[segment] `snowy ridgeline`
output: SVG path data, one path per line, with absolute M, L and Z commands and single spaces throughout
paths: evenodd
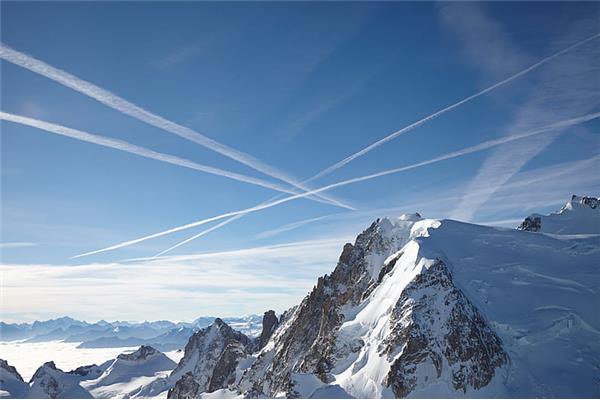
M 233 328 L 221 319 L 191 335 L 178 365 L 154 348 L 144 347 L 98 366 L 88 366 L 67 373 L 59 370 L 51 363 L 44 364 L 27 384 L 7 363 L 0 364 L 1 393 L 15 397 L 156 397 L 185 398 L 280 397 L 324 398 L 459 397 L 600 397 L 600 351 L 600 201 L 596 198 L 574 196 L 558 213 L 547 216 L 531 215 L 516 229 L 495 228 L 447 220 L 424 219 L 416 213 L 395 219 L 379 219 L 359 235 L 354 244 L 346 244 L 332 273 L 318 279 L 312 291 L 301 302 L 278 318 L 272 311 L 264 314 L 260 336 L 252 338 Z

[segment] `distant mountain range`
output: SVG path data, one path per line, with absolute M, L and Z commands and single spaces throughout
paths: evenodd
M 0 341 L 7 341 L 18 340 L 28 342 L 43 342 L 57 340 L 76 343 L 80 343 L 78 347 L 85 348 L 134 347 L 144 345 L 150 345 L 162 351 L 168 351 L 183 348 L 192 334 L 196 331 L 210 325 L 216 317 L 201 317 L 190 323 L 165 321 L 143 322 L 137 323 L 117 321 L 112 322 L 102 321 L 91 323 L 76 320 L 69 317 L 62 317 L 45 321 L 36 321 L 31 324 L 11 324 L 0 321 Z M 262 317 L 254 315 L 240 317 L 224 318 L 225 321 L 237 330 L 251 337 L 259 335 L 261 331 Z

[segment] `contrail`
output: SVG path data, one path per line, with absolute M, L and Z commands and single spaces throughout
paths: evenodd
M 193 236 L 186 239 L 162 251 L 155 255 L 152 259 L 157 258 L 181 246 L 207 234 L 228 224 L 248 214 L 238 214 L 212 227 L 198 233 Z M 301 221 L 295 223 L 289 224 L 275 230 L 267 232 L 264 232 L 262 236 L 265 237 L 271 236 L 276 234 L 302 226 L 309 223 L 318 221 L 326 218 L 332 215 L 323 216 Z
M 376 148 L 393 139 L 435 118 L 495 89 L 514 80 L 559 56 L 600 36 L 600 33 L 595 35 L 574 44 L 554 54 L 543 59 L 523 70 L 497 83 L 459 101 L 413 123 L 385 137 L 323 170 L 315 175 L 301 182 L 301 184 L 307 184 L 336 170 Z M 212 229 L 202 232 L 166 250 L 167 252 L 198 237 L 203 236 L 215 229 Z M 220 227 L 228 224 L 238 219 L 236 216 L 218 225 Z M 276 196 L 266 201 L 269 202 L 277 199 L 281 196 Z
M 297 194 L 298 192 L 264 180 L 208 166 L 175 156 L 158 152 L 139 146 L 120 140 L 101 136 L 44 121 L 0 111 L 0 120 L 3 120 L 40 129 L 52 133 L 103 146 L 134 154 L 143 157 L 165 162 L 171 164 L 228 178 L 242 182 L 256 185 L 288 194 Z M 325 202 L 324 200 L 316 198 L 315 200 Z
M 65 86 L 96 100 L 101 103 L 122 113 L 146 123 L 191 141 L 239 162 L 264 174 L 285 182 L 306 192 L 306 187 L 277 169 L 243 152 L 239 151 L 212 139 L 190 128 L 183 126 L 152 113 L 122 98 L 111 92 L 60 69 L 54 67 L 40 60 L 0 43 L 0 58 L 57 82 Z M 334 199 L 326 197 L 326 202 L 345 208 L 350 207 Z
M 599 37 L 600 33 L 594 35 L 572 45 L 543 59 L 523 70 L 478 92 L 463 99 L 434 113 L 398 130 L 391 134 L 373 143 L 359 151 L 328 167 L 302 183 L 307 183 L 324 176 L 342 167 L 355 159 L 364 155 L 372 150 L 397 137 L 437 117 L 462 105 L 512 81 L 524 75 L 567 52 Z
M 434 113 L 398 130 L 391 134 L 375 142 L 370 145 L 323 170 L 315 175 L 301 182 L 301 184 L 306 184 L 326 175 L 342 167 L 357 158 L 384 144 L 389 141 L 441 115 L 458 107 L 467 102 L 483 95 L 535 69 L 557 57 L 600 36 L 600 33 L 595 35 L 574 44 L 552 55 L 545 58 L 523 70 L 517 73 L 458 102 L 439 110 Z M 202 236 L 214 230 L 210 229 L 179 243 L 171 248 L 164 251 L 167 252 L 198 237 Z M 220 227 L 236 220 L 239 217 L 234 217 L 217 226 Z M 266 201 L 271 201 L 280 198 L 277 196 Z
M 207 234 L 240 218 L 246 214 L 238 214 L 212 227 L 200 232 L 199 233 L 172 246 L 156 254 L 152 259 L 157 258 L 185 244 Z
M 139 243 L 144 241 L 198 226 L 211 222 L 229 217 L 247 214 L 279 205 L 293 200 L 339 187 L 405 171 L 440 162 L 446 160 L 477 152 L 517 140 L 540 134 L 545 132 L 564 128 L 589 121 L 600 117 L 600 112 L 595 112 L 578 117 L 565 120 L 534 130 L 522 134 L 510 136 L 488 141 L 424 161 L 406 166 L 346 180 L 324 186 L 320 188 L 294 195 L 268 203 L 259 204 L 259 205 L 237 211 L 233 211 L 177 227 L 136 239 L 117 244 L 101 249 L 77 255 L 71 258 L 78 258 L 125 247 Z

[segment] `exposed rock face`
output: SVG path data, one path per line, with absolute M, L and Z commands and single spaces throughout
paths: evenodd
M 72 375 L 77 375 L 86 380 L 98 378 L 104 371 L 106 367 L 106 364 L 102 367 L 95 364 L 90 365 L 82 366 L 68 372 L 66 373 Z
M 121 360 L 134 361 L 140 361 L 147 360 L 151 357 L 159 353 L 157 350 L 150 346 L 142 345 L 139 349 L 132 353 L 121 353 L 116 357 Z
M 525 231 L 538 232 L 541 228 L 541 217 L 537 216 L 529 216 L 531 217 L 526 217 L 525 219 L 517 229 Z
M 176 384 L 168 393 L 168 398 L 181 399 L 187 399 L 194 398 L 198 397 L 197 393 L 202 393 L 203 391 L 199 383 L 195 380 L 193 375 L 191 372 L 187 372 L 178 380 Z
M 96 369 L 100 369 L 99 368 L 96 364 L 93 364 L 89 365 L 77 367 L 76 369 L 67 372 L 68 374 L 77 375 L 84 377 L 88 375 Z
M 9 365 L 7 361 L 2 359 L 0 359 L 0 372 L 9 374 L 13 376 L 18 380 L 23 381 L 23 379 L 14 366 Z
M 259 350 L 263 348 L 267 343 L 274 331 L 277 327 L 279 325 L 279 321 L 274 311 L 273 310 L 269 310 L 264 313 L 262 325 L 262 331 L 259 339 L 258 346 Z
M 289 396 L 294 396 L 293 386 L 290 382 L 290 373 L 294 372 L 315 374 L 325 383 L 331 380 L 329 373 L 335 363 L 335 359 L 351 351 L 348 347 L 338 348 L 336 344 L 336 332 L 344 319 L 342 307 L 358 305 L 368 291 L 378 284 L 377 279 L 384 260 L 394 251 L 406 241 L 406 230 L 396 230 L 389 220 L 383 219 L 375 222 L 357 237 L 354 245 L 346 243 L 333 274 L 318 278 L 317 284 L 292 314 L 282 325 L 274 339 L 274 345 L 266 347 L 250 370 L 246 371 L 240 385 L 241 390 L 251 396 L 274 396 L 280 393 L 285 393 Z
M 0 358 L 0 390 L 8 393 L 10 397 L 16 398 L 20 398 L 24 397 L 29 387 L 24 381 L 20 374 L 17 372 L 16 368 L 8 364 L 8 362 Z
M 378 220 L 358 236 L 354 244 L 345 244 L 333 274 L 319 278 L 317 284 L 297 308 L 290 310 L 269 342 L 260 352 L 251 367 L 244 372 L 237 389 L 247 397 L 276 396 L 307 397 L 319 394 L 341 392 L 354 396 L 388 396 L 405 397 L 417 390 L 439 381 L 450 382 L 454 390 L 466 393 L 469 388 L 478 389 L 488 385 L 496 375 L 496 370 L 508 363 L 508 358 L 500 339 L 487 324 L 481 314 L 454 283 L 446 265 L 442 261 L 420 263 L 419 245 L 411 239 L 428 236 L 428 228 L 440 226 L 438 222 L 412 214 L 393 221 L 386 219 Z M 319 392 L 306 389 L 306 385 L 317 388 Z
M 185 354 L 177 367 L 170 375 L 169 380 L 176 381 L 173 388 L 168 391 L 168 398 L 198 398 L 202 392 L 212 392 L 221 388 L 225 388 L 234 383 L 236 368 L 240 360 L 251 354 L 254 349 L 254 342 L 243 334 L 234 330 L 218 318 L 212 325 L 199 331 L 192 336 L 185 348 Z
M 595 209 L 600 206 L 600 198 L 593 197 L 587 196 L 583 196 L 581 197 L 576 195 L 572 195 L 572 197 L 571 201 L 574 202 L 578 202 L 589 207 L 593 209 Z
M 420 384 L 440 378 L 445 371 L 455 390 L 459 390 L 466 393 L 468 387 L 478 389 L 487 385 L 495 375 L 495 369 L 507 363 L 508 358 L 497 335 L 493 332 L 475 307 L 454 284 L 450 273 L 443 262 L 439 261 L 426 269 L 405 287 L 390 317 L 392 332 L 381 344 L 379 351 L 393 363 L 384 383 L 389 386 L 397 397 L 406 397 Z

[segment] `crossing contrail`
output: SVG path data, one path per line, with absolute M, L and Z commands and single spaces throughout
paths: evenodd
M 595 112 L 578 117 L 565 120 L 534 130 L 520 134 L 487 141 L 424 161 L 406 166 L 387 170 L 372 174 L 354 178 L 327 185 L 320 188 L 294 195 L 281 199 L 267 203 L 263 203 L 256 206 L 223 214 L 176 227 L 140 238 L 120 243 L 101 249 L 77 255 L 71 258 L 78 258 L 133 245 L 151 239 L 188 229 L 208 223 L 230 217 L 239 216 L 269 208 L 317 193 L 348 185 L 418 168 L 424 166 L 459 157 L 501 145 L 507 143 L 540 134 L 545 132 L 568 127 L 574 125 L 583 123 L 600 117 L 600 112 Z M 187 238 L 185 242 L 189 241 Z
M 139 156 L 156 160 L 179 166 L 220 176 L 242 182 L 260 186 L 270 189 L 289 194 L 297 194 L 298 192 L 267 181 L 201 164 L 175 156 L 158 152 L 136 145 L 120 140 L 101 136 L 56 124 L 31 118 L 0 111 L 0 120 L 8 121 L 40 129 L 52 133 L 68 137 L 82 141 L 134 154 Z M 315 200 L 325 202 L 324 200 L 315 197 Z
M 543 59 L 523 70 L 478 92 L 463 99 L 434 113 L 398 130 L 391 134 L 377 141 L 357 152 L 321 171 L 315 175 L 301 182 L 301 184 L 307 184 L 336 170 L 376 148 L 397 137 L 437 117 L 462 105 L 516 79 L 526 74 L 559 56 L 592 40 L 599 37 L 600 33 L 598 33 L 574 44 L 566 48 Z M 166 250 L 159 254 L 163 254 L 180 246 L 230 223 L 240 218 L 236 216 L 214 227 L 200 233 Z M 281 196 L 276 196 L 266 201 L 272 201 L 277 199 Z
M 202 231 L 189 238 L 186 239 L 156 254 L 153 258 L 157 258 L 185 244 L 207 234 L 228 224 L 244 216 L 246 214 L 238 214 L 212 227 Z
M 423 124 L 472 100 L 477 98 L 526 74 L 563 54 L 599 37 L 600 33 L 594 35 L 576 43 L 540 60 L 534 64 L 523 70 L 478 92 L 417 121 L 396 131 L 389 135 L 371 144 L 359 151 L 328 167 L 302 183 L 307 183 L 331 173 L 349 163 L 355 159 L 360 157 L 391 140 L 418 127 Z
M 281 171 L 249 155 L 214 140 L 192 129 L 173 122 L 140 107 L 122 98 L 115 94 L 92 83 L 79 78 L 63 70 L 54 67 L 40 60 L 0 43 L 0 58 L 14 64 L 62 84 L 124 114 L 198 144 L 239 162 L 262 173 L 287 183 L 306 192 L 306 187 Z M 346 208 L 350 207 L 337 200 L 320 195 L 331 204 Z

